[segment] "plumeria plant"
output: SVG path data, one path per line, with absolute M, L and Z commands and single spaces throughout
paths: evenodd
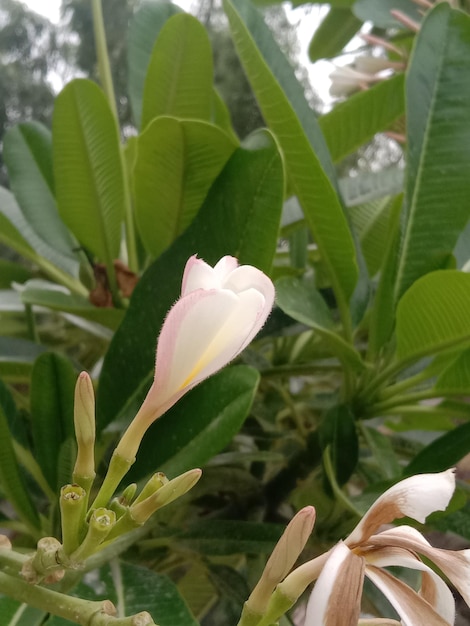
M 86 78 L 74 79 L 57 95 L 51 129 L 27 120 L 9 129 L 2 148 L 10 189 L 0 189 L 0 240 L 29 263 L 2 265 L 0 361 L 0 488 L 1 492 L 0 623 L 13 626 L 120 625 L 198 626 L 349 625 L 363 624 L 452 625 L 455 608 L 447 583 L 468 602 L 468 551 L 432 548 L 427 532 L 433 528 L 448 543 L 448 530 L 470 541 L 466 454 L 470 453 L 470 283 L 469 268 L 470 124 L 470 19 L 466 2 L 367 0 L 333 4 L 309 46 L 312 59 L 337 56 L 365 21 L 374 25 L 352 66 L 334 71 L 331 94 L 341 99 L 326 114 L 316 115 L 259 10 L 248 0 L 223 0 L 227 26 L 267 125 L 246 137 L 236 136 L 226 105 L 214 85 L 211 42 L 202 23 L 167 0 L 141 0 L 129 28 L 129 95 L 135 128 L 119 129 L 100 0 L 91 1 L 101 86 Z M 364 173 L 364 156 L 343 163 L 379 134 L 393 142 L 396 165 L 384 167 L 379 155 Z

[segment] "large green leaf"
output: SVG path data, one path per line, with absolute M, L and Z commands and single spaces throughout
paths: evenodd
M 39 357 L 35 363 L 32 373 L 31 386 L 31 404 L 32 434 L 34 443 L 35 457 L 38 462 L 49 485 L 54 490 L 60 487 L 57 482 L 57 464 L 59 451 L 65 440 L 74 436 L 73 417 L 73 404 L 76 375 L 74 368 L 66 358 L 60 355 L 52 353 L 45 353 Z
M 465 344 L 470 341 L 470 275 L 456 270 L 441 270 L 429 274 L 416 281 L 405 294 L 398 304 L 396 322 L 397 356 L 399 360 L 407 361 L 416 360 L 424 356 Z
M 137 159 L 134 172 L 134 181 L 136 197 L 136 218 L 140 235 L 147 251 L 154 257 L 158 256 L 185 230 L 197 213 L 210 187 L 237 146 L 221 129 L 206 122 L 194 120 L 178 120 L 172 117 L 161 116 L 152 121 L 138 138 Z
M 54 183 L 52 157 L 52 138 L 49 130 L 37 122 L 26 122 L 10 128 L 4 136 L 4 159 L 8 170 L 10 185 L 23 214 L 31 227 L 39 237 L 63 255 L 75 259 L 75 255 L 73 251 L 75 244 L 72 237 L 59 216 L 54 195 Z
M 138 454 L 137 459 L 128 476 L 128 480 L 135 481 L 155 471 L 162 471 L 170 477 L 174 477 L 195 467 L 201 467 L 228 445 L 234 436 L 238 432 L 250 409 L 259 379 L 257 370 L 244 366 L 235 366 L 222 371 L 193 390 L 173 407 L 150 428 L 144 439 Z
M 246 147 L 236 150 L 210 190 L 202 208 L 191 225 L 159 259 L 151 265 L 139 282 L 133 294 L 128 311 L 107 352 L 100 380 L 97 403 L 99 426 L 104 427 L 122 411 L 129 417 L 133 415 L 137 403 L 153 377 L 156 339 L 166 314 L 179 295 L 182 275 L 186 261 L 195 252 L 212 265 L 225 254 L 236 256 L 242 264 L 252 264 L 269 273 L 276 248 L 284 189 L 282 161 L 276 146 L 269 133 L 264 131 L 253 135 Z
M 75 277 L 79 275 L 79 263 L 63 254 L 51 246 L 35 232 L 25 217 L 12 193 L 0 186 L 0 242 L 11 247 L 23 256 L 38 264 L 50 276 L 61 282 L 61 274 L 66 273 Z
M 163 0 L 156 2 L 152 0 L 144 0 L 134 13 L 129 26 L 128 45 L 128 64 L 129 68 L 128 89 L 133 113 L 133 117 L 137 127 L 141 126 L 142 105 L 145 79 L 154 43 L 161 29 L 165 23 L 172 15 L 181 12 L 180 8 L 170 2 Z
M 336 189 L 334 169 L 323 137 L 314 114 L 305 99 L 303 90 L 286 58 L 278 47 L 259 13 L 247 0 L 225 0 L 224 6 L 237 50 L 266 120 L 275 134 L 283 152 L 290 181 L 299 200 L 323 260 L 327 266 L 336 296 L 342 310 L 354 290 L 358 277 L 355 246 Z
M 332 353 L 345 364 L 355 369 L 360 369 L 364 367 L 360 354 L 355 350 L 354 346 L 345 341 L 343 337 L 335 331 L 335 326 L 329 310 L 323 298 L 314 286 L 313 281 L 302 280 L 292 277 L 284 277 L 276 281 L 276 300 L 279 307 L 287 314 L 298 321 L 312 328 L 324 339 Z
M 93 601 L 109 599 L 119 609 L 119 617 L 130 616 L 143 611 L 148 611 L 159 626 L 198 626 L 175 585 L 169 578 L 146 568 L 114 560 L 111 564 L 105 566 L 99 570 L 86 574 L 84 580 L 74 589 L 73 594 L 82 598 Z M 46 622 L 46 626 L 70 626 L 70 621 L 57 617 L 52 617 Z
M 336 106 L 328 113 L 320 117 L 318 122 L 323 133 L 333 161 L 337 162 L 353 152 L 373 138 L 376 133 L 386 130 L 395 121 L 404 114 L 405 105 L 404 92 L 404 74 L 399 74 L 389 79 L 381 82 L 367 90 L 356 94 Z
M 462 352 L 444 369 L 441 368 L 441 371 L 436 381 L 435 388 L 439 390 L 453 391 L 457 395 L 468 395 L 470 392 L 470 350 L 468 349 Z
M 171 115 L 176 117 L 198 119 L 209 121 L 211 117 L 213 92 L 213 69 L 212 52 L 207 32 L 199 21 L 189 14 L 181 13 L 169 18 L 161 29 L 152 52 L 145 82 L 142 115 L 142 129 L 155 118 L 162 115 Z
M 338 405 L 327 412 L 324 416 L 319 429 L 320 443 L 323 451 L 329 448 L 330 457 L 333 469 L 337 481 L 341 485 L 347 482 L 354 470 L 357 464 L 359 455 L 359 446 L 357 433 L 353 415 L 349 407 L 342 405 Z
M 21 520 L 25 522 L 28 527 L 33 529 L 39 526 L 39 520 L 37 510 L 33 503 L 29 492 L 22 477 L 13 447 L 12 438 L 9 427 L 9 423 L 15 420 L 14 414 L 7 415 L 8 412 L 15 412 L 15 407 L 4 384 L 0 380 L 0 488 L 3 494 L 11 504 Z
M 438 3 L 424 21 L 416 43 L 406 83 L 408 144 L 406 195 L 406 226 L 396 285 L 397 297 L 401 296 L 415 280 L 427 272 L 445 267 L 460 234 L 470 216 L 470 178 L 467 165 L 470 161 L 470 82 L 468 78 L 470 71 L 470 16 L 452 9 L 448 3 Z
M 57 202 L 62 218 L 80 242 L 109 267 L 119 255 L 124 207 L 123 174 L 117 125 L 103 92 L 95 83 L 84 79 L 76 79 L 69 83 L 57 97 L 53 117 L 53 147 Z
M 0 598 L 0 623 L 4 626 L 42 626 L 46 615 L 44 611 L 30 607 L 24 603 L 18 602 L 2 595 Z M 66 626 L 70 626 L 69 622 Z
M 363 21 L 359 19 L 352 13 L 350 8 L 340 7 L 331 7 L 328 13 L 316 30 L 309 46 L 308 53 L 311 61 L 314 62 L 322 58 L 330 58 L 339 55 L 344 48 L 359 30 L 363 23 Z

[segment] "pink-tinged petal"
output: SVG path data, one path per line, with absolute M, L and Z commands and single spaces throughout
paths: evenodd
M 403 626 L 451 626 L 448 622 L 435 611 L 430 604 L 426 601 L 416 592 L 407 585 L 387 572 L 371 565 L 366 566 L 365 574 L 386 597 L 400 616 Z
M 415 529 L 408 526 L 400 526 L 375 535 L 370 538 L 368 543 L 372 545 L 379 546 L 383 545 L 400 547 L 417 552 L 436 564 L 437 566 L 452 583 L 462 596 L 469 607 L 470 605 L 470 550 L 455 551 L 436 548 L 430 545 L 422 535 Z
M 373 549 L 362 553 L 368 564 L 380 568 L 393 566 L 397 566 L 417 570 L 422 572 L 422 582 L 419 595 L 430 604 L 435 611 L 449 624 L 453 624 L 455 619 L 455 602 L 452 594 L 443 580 L 429 567 L 417 558 L 415 554 L 404 549 L 393 547 L 383 547 L 385 548 Z
M 220 282 L 219 278 L 211 266 L 201 259 L 198 259 L 196 255 L 194 255 L 187 261 L 184 272 L 182 282 L 181 296 L 183 297 L 198 289 L 205 289 L 207 290 L 220 288 Z
M 378 498 L 345 542 L 350 547 L 362 544 L 384 524 L 390 523 L 394 520 L 407 516 L 424 523 L 427 516 L 434 511 L 446 510 L 455 488 L 455 479 L 454 470 L 448 470 L 440 473 L 416 475 L 401 481 L 393 486 Z
M 275 293 L 274 287 L 272 281 L 261 271 L 254 267 L 245 265 L 237 268 L 228 275 L 223 282 L 222 287 L 233 291 L 239 293 L 249 289 L 255 289 L 261 292 L 264 296 L 268 305 L 272 307 L 274 301 Z
M 237 269 L 239 265 L 238 261 L 235 257 L 227 255 L 221 258 L 214 267 L 214 272 L 218 279 L 221 287 L 223 287 L 227 277 L 229 275 L 235 270 Z
M 304 626 L 357 626 L 360 611 L 361 599 L 364 576 L 364 559 L 357 556 L 346 547 L 341 541 L 332 551 L 315 585 L 308 602 Z

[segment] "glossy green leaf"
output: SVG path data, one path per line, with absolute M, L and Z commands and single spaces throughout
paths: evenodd
M 95 83 L 84 79 L 76 79 L 69 83 L 57 97 L 53 117 L 53 148 L 57 203 L 63 220 L 81 243 L 102 261 L 109 265 L 119 256 L 124 205 L 123 174 L 117 125 L 104 94 Z
M 439 437 L 417 454 L 411 462 L 404 468 L 403 473 L 406 475 L 413 475 L 418 473 L 435 472 L 440 472 L 456 465 L 465 456 L 470 452 L 470 423 L 465 423 Z
M 189 225 L 202 204 L 210 187 L 237 146 L 221 129 L 211 124 L 194 120 L 178 120 L 172 117 L 163 116 L 152 121 L 138 138 L 137 157 L 134 172 L 134 181 L 136 197 L 136 219 L 140 235 L 148 253 L 155 257 L 159 256 Z
M 438 3 L 423 22 L 412 57 L 406 84 L 408 143 L 406 195 L 406 226 L 397 278 L 396 290 L 398 298 L 423 274 L 446 266 L 461 231 L 470 217 L 470 179 L 467 165 L 470 160 L 470 83 L 467 79 L 470 72 L 470 16 L 452 9 L 448 3 Z
M 78 262 L 62 254 L 51 246 L 36 233 L 26 219 L 12 193 L 0 186 L 0 242 L 14 249 L 20 254 L 38 264 L 52 278 L 56 278 L 60 281 L 60 274 L 64 272 L 75 277 L 78 276 L 79 268 Z
M 6 499 L 10 502 L 20 519 L 25 522 L 28 527 L 33 529 L 39 526 L 39 520 L 37 510 L 33 503 L 29 492 L 22 477 L 13 447 L 12 438 L 10 431 L 8 422 L 15 420 L 14 415 L 7 416 L 8 411 L 14 411 L 14 403 L 8 398 L 9 394 L 1 380 L 0 383 L 0 488 Z
M 435 388 L 438 390 L 451 390 L 456 394 L 466 395 L 470 394 L 470 350 L 468 349 L 460 353 L 450 364 L 450 365 L 441 372 L 436 381 Z
M 86 299 L 78 295 L 68 293 L 64 290 L 51 283 L 44 281 L 31 280 L 25 285 L 25 289 L 21 293 L 21 299 L 23 303 L 35 306 L 45 307 L 52 310 L 71 314 L 87 320 L 101 324 L 115 331 L 122 320 L 124 313 L 122 310 L 108 307 L 95 307 Z
M 161 626 L 198 626 L 175 585 L 167 576 L 156 573 L 150 569 L 115 560 L 99 570 L 86 573 L 83 580 L 74 590 L 74 594 L 82 598 L 93 601 L 109 599 L 118 607 L 123 617 L 133 615 L 146 610 L 150 613 L 155 623 Z M 46 626 L 70 626 L 70 621 L 57 617 L 52 617 L 46 622 Z
M 391 13 L 392 10 L 398 10 L 417 22 L 421 21 L 422 15 L 420 12 L 420 7 L 412 0 L 355 0 L 353 7 L 353 11 L 356 16 L 364 21 L 371 21 L 376 27 L 383 28 L 405 28 L 399 21 L 395 19 Z
M 283 311 L 291 317 L 313 329 L 324 339 L 332 353 L 346 365 L 359 370 L 364 367 L 360 354 L 355 350 L 354 346 L 345 341 L 336 330 L 331 314 L 323 298 L 314 286 L 313 281 L 302 280 L 292 277 L 284 277 L 276 281 L 276 302 Z
M 142 115 L 142 128 L 146 127 L 153 119 L 162 115 L 210 121 L 212 107 L 213 87 L 213 66 L 211 45 L 206 30 L 196 18 L 186 13 L 180 13 L 169 18 L 162 27 L 152 52 L 145 82 Z
M 42 125 L 36 122 L 26 122 L 10 128 L 4 136 L 4 149 L 3 153 L 9 176 L 10 187 L 28 223 L 40 238 L 63 255 L 75 259 L 74 248 L 76 244 L 60 218 L 54 194 L 54 182 L 52 156 L 52 139 L 50 131 Z
M 31 390 L 31 408 L 32 432 L 34 444 L 35 456 L 51 489 L 56 489 L 60 486 L 57 481 L 57 456 L 63 443 L 66 439 L 74 437 L 73 416 L 73 404 L 76 373 L 70 361 L 58 354 L 52 353 L 45 353 L 38 358 L 32 371 Z
M 337 7 L 332 7 L 329 11 L 316 30 L 310 43 L 308 51 L 309 57 L 312 62 L 316 61 L 323 58 L 330 58 L 339 55 L 343 49 L 360 29 L 364 21 L 357 18 L 349 8 Z
M 354 289 L 358 278 L 355 246 L 336 190 L 335 173 L 325 142 L 313 112 L 306 101 L 303 90 L 286 58 L 277 45 L 259 13 L 247 0 L 225 0 L 224 8 L 229 20 L 232 35 L 239 55 L 259 103 L 266 121 L 275 134 L 283 152 L 289 177 L 313 234 L 323 262 L 326 264 L 335 294 L 343 309 Z
M 33 271 L 21 265 L 17 262 L 9 261 L 5 259 L 0 259 L 0 289 L 7 289 L 11 286 L 12 282 L 19 283 L 23 283 L 32 278 Z M 1 229 L 1 222 L 0 227 Z
M 105 358 L 98 391 L 98 418 L 100 427 L 105 426 L 122 411 L 129 419 L 134 413 L 153 377 L 156 339 L 166 314 L 179 295 L 184 267 L 189 257 L 195 253 L 212 265 L 227 253 L 237 257 L 242 264 L 251 264 L 269 273 L 276 249 L 284 189 L 282 160 L 271 135 L 264 131 L 252 136 L 248 144 L 236 150 L 215 182 L 197 216 L 190 226 L 160 258 L 150 266 L 137 285 L 125 317 L 112 342 Z
M 145 79 L 154 44 L 165 22 L 172 16 L 182 11 L 179 7 L 165 0 L 157 2 L 150 0 L 144 0 L 134 13 L 129 26 L 128 43 L 128 64 L 129 70 L 128 89 L 135 125 L 140 128 L 141 124 L 142 105 Z
M 187 394 L 163 416 L 152 425 L 145 437 L 139 451 L 136 462 L 129 472 L 127 480 L 136 481 L 156 471 L 162 471 L 170 477 L 174 477 L 195 467 L 202 467 L 214 456 L 225 448 L 239 430 L 249 412 L 259 380 L 258 371 L 243 365 L 228 368 L 214 376 Z
M 336 105 L 330 112 L 320 117 L 318 122 L 323 133 L 333 161 L 337 162 L 355 151 L 373 138 L 376 133 L 386 130 L 399 118 L 404 114 L 405 107 L 404 88 L 404 74 L 399 74 L 389 79 L 381 82 L 365 91 L 357 93 L 341 103 Z
M 319 431 L 321 447 L 324 451 L 328 446 L 330 452 L 331 460 L 334 472 L 339 485 L 346 483 L 357 465 L 359 450 L 358 440 L 354 418 L 349 408 L 344 405 L 338 405 L 326 413 L 321 423 Z
M 470 340 L 470 275 L 456 270 L 442 270 L 428 274 L 414 283 L 398 303 L 396 327 L 397 355 L 399 360 L 407 361 L 416 360 L 424 356 L 456 347 L 460 345 L 464 347 Z

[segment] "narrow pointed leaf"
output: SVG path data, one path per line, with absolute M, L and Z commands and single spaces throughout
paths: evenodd
M 172 15 L 165 23 L 161 30 L 152 52 L 145 82 L 142 115 L 142 129 L 155 118 L 162 115 L 170 115 L 175 117 L 210 120 L 213 94 L 213 69 L 212 52 L 207 32 L 197 19 L 186 13 Z
M 451 9 L 448 3 L 438 3 L 424 21 L 415 46 L 406 82 L 408 143 L 406 194 L 406 226 L 396 285 L 396 294 L 399 298 L 414 281 L 427 272 L 445 267 L 460 234 L 470 216 L 469 198 L 470 194 L 470 179 L 467 166 L 470 161 L 470 83 L 467 79 L 470 72 L 470 17 L 463 12 Z
M 323 58 L 330 58 L 339 55 L 344 48 L 359 30 L 363 23 L 363 21 L 359 19 L 352 13 L 351 9 L 339 7 L 337 8 L 332 7 L 315 32 L 308 49 L 309 58 L 313 62 Z
M 328 269 L 333 288 L 338 299 L 344 303 L 348 301 L 355 287 L 358 277 L 355 246 L 336 189 L 334 169 L 324 140 L 313 112 L 305 100 L 302 88 L 298 82 L 290 65 L 278 47 L 260 15 L 247 0 L 225 0 L 224 7 L 237 50 L 268 125 L 275 134 L 283 152 L 289 177 L 319 249 L 322 258 Z
M 153 379 L 156 340 L 166 314 L 179 295 L 184 267 L 188 258 L 195 253 L 212 265 L 225 255 L 230 254 L 238 258 L 241 264 L 251 264 L 269 273 L 276 248 L 284 190 L 282 161 L 276 146 L 269 133 L 261 132 L 252 137 L 248 146 L 236 150 L 211 188 L 201 209 L 189 228 L 147 270 L 135 289 L 126 315 L 111 344 L 105 359 L 101 376 L 97 402 L 99 427 L 103 427 L 123 412 L 129 420 L 133 415 Z
M 436 439 L 417 454 L 414 458 L 403 470 L 403 475 L 412 475 L 420 473 L 439 472 L 446 470 L 450 467 L 455 466 L 465 456 L 470 452 L 470 423 L 465 423 Z
M 22 477 L 13 447 L 12 438 L 10 431 L 8 422 L 14 420 L 14 416 L 7 417 L 7 411 L 14 411 L 14 403 L 8 400 L 8 392 L 0 380 L 0 488 L 2 492 L 12 505 L 21 520 L 22 520 L 29 526 L 35 527 L 39 526 L 39 520 L 37 512 L 27 488 Z
M 62 218 L 81 244 L 109 266 L 119 254 L 124 205 L 123 175 L 120 152 L 119 136 L 117 125 L 103 92 L 95 83 L 84 79 L 76 79 L 67 85 L 57 97 L 53 117 L 53 146 L 57 201 Z
M 336 106 L 328 113 L 320 117 L 318 121 L 331 154 L 332 162 L 337 162 L 353 152 L 372 139 L 374 135 L 389 128 L 393 123 L 404 114 L 405 105 L 404 90 L 404 74 L 399 74 L 389 79 L 381 82 L 367 90 L 356 94 Z
M 42 240 L 46 242 L 64 256 L 75 259 L 74 248 L 76 244 L 61 219 L 59 215 L 54 194 L 54 181 L 52 157 L 52 138 L 49 130 L 37 122 L 26 122 L 9 129 L 4 138 L 4 159 L 8 170 L 10 185 L 23 214 L 31 227 Z
M 73 419 L 73 403 L 76 374 L 74 368 L 67 359 L 57 354 L 45 353 L 38 358 L 33 368 L 31 384 L 31 399 L 32 433 L 34 442 L 35 456 L 51 489 L 56 490 L 59 486 L 57 480 L 57 453 L 65 440 L 74 436 Z M 55 453 L 51 454 L 52 449 Z
M 319 431 L 321 448 L 324 450 L 328 447 L 331 455 L 331 460 L 337 481 L 341 485 L 345 483 L 349 479 L 357 464 L 359 451 L 358 438 L 353 415 L 348 407 L 344 405 L 339 405 L 326 413 L 321 423 Z
M 137 127 L 141 126 L 142 105 L 145 79 L 153 47 L 161 29 L 167 20 L 172 16 L 182 11 L 179 7 L 165 0 L 157 2 L 147 0 L 140 3 L 131 20 L 129 28 L 128 55 L 129 76 L 128 83 L 128 89 L 134 120 Z
M 396 334 L 398 359 L 405 361 L 416 360 L 424 356 L 460 346 L 464 347 L 470 340 L 470 275 L 456 270 L 442 270 L 428 274 L 414 283 L 401 299 L 397 308 Z
M 210 187 L 235 149 L 237 144 L 217 127 L 207 123 L 194 120 L 178 120 L 172 117 L 163 116 L 153 120 L 138 138 L 137 157 L 134 172 L 134 181 L 136 197 L 136 218 L 140 235 L 148 253 L 155 257 L 159 256 L 188 226 L 199 210 Z

